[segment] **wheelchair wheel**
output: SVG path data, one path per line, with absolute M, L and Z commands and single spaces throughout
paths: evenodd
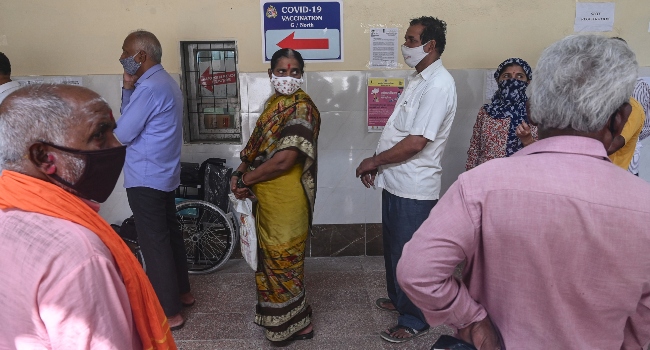
M 128 231 L 131 234 L 127 234 L 127 229 L 122 230 L 122 226 L 112 224 L 111 226 L 122 239 L 130 250 L 134 255 L 146 273 L 146 265 L 143 254 L 137 240 L 137 235 L 134 230 Z M 124 221 L 126 222 L 134 219 L 132 217 Z
M 189 274 L 205 274 L 213 272 L 224 264 L 230 257 L 234 250 L 237 240 L 237 233 L 233 228 L 231 214 L 226 214 L 217 206 L 209 202 L 197 200 L 187 200 L 176 205 L 176 215 L 181 227 L 186 250 Z
M 145 273 L 146 273 L 146 263 L 144 259 L 143 254 L 141 250 L 138 245 L 137 249 L 134 250 L 134 253 L 138 261 L 141 265 Z

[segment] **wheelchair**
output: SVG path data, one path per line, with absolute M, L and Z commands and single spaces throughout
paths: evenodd
M 211 158 L 201 164 L 191 163 L 181 163 L 181 184 L 176 191 L 176 215 L 183 237 L 187 257 L 188 273 L 193 274 L 207 274 L 215 271 L 225 264 L 233 254 L 239 238 L 228 203 L 228 196 L 232 168 L 225 168 L 225 159 Z M 132 216 L 124 221 L 123 226 L 112 225 L 128 246 L 146 271 L 146 264 L 139 245 Z

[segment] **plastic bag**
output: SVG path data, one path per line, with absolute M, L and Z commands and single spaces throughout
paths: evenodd
M 241 252 L 244 258 L 251 268 L 256 271 L 257 269 L 257 251 L 258 245 L 254 217 L 252 213 L 252 204 L 251 200 L 247 198 L 243 200 L 235 198 L 234 194 L 230 193 L 228 195 L 230 201 L 231 209 L 235 220 L 234 220 L 239 230 Z

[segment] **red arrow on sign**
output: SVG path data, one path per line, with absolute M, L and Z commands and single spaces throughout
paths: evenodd
M 200 84 L 211 92 L 214 92 L 214 86 L 228 84 L 232 83 L 236 83 L 236 72 L 221 72 L 210 74 L 210 66 L 205 71 L 200 77 Z
M 321 39 L 294 39 L 295 32 L 293 32 L 276 44 L 281 48 L 289 48 L 298 50 L 319 49 L 329 49 L 329 41 L 327 38 Z

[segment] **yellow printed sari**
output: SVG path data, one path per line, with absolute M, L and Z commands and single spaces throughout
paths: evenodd
M 272 341 L 283 341 L 308 326 L 311 321 L 311 307 L 306 303 L 304 285 L 304 268 L 305 246 L 311 222 L 316 190 L 316 164 L 317 141 L 320 124 L 320 116 L 318 110 L 306 93 L 299 90 L 290 96 L 274 95 L 268 101 L 264 112 L 260 117 L 246 147 L 241 153 L 241 160 L 249 164 L 249 171 L 268 160 L 277 152 L 286 149 L 295 149 L 301 154 L 303 161 L 297 163 L 286 173 L 274 179 L 253 185 L 252 190 L 258 200 L 256 212 L 256 225 L 259 249 L 256 279 L 258 300 L 255 322 L 266 329 L 266 338 Z

